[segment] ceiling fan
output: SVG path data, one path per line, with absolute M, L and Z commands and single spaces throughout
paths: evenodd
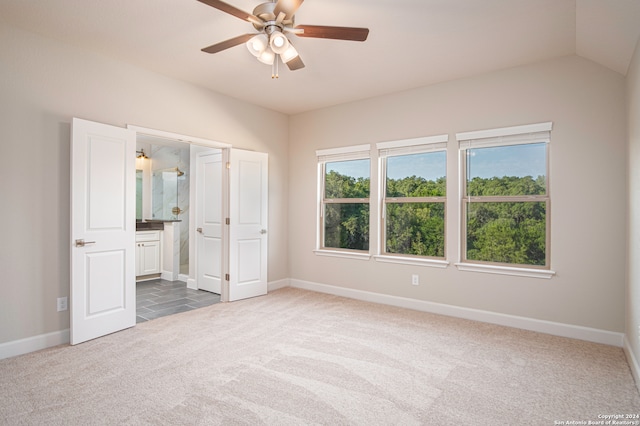
M 261 62 L 273 66 L 272 78 L 277 78 L 278 57 L 292 71 L 304 68 L 304 64 L 298 53 L 285 34 L 294 34 L 299 37 L 319 38 L 354 41 L 365 41 L 370 30 L 365 28 L 307 25 L 295 25 L 295 13 L 305 0 L 279 0 L 260 4 L 254 8 L 253 13 L 248 13 L 222 1 L 216 0 L 197 0 L 203 3 L 241 19 L 250 22 L 258 32 L 241 35 L 212 45 L 202 49 L 203 52 L 212 54 L 245 43 L 249 51 Z

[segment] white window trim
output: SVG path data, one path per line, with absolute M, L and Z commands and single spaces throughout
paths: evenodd
M 518 135 L 521 140 L 523 135 L 540 133 L 543 132 L 550 132 L 552 129 L 552 122 L 545 122 L 541 123 L 509 127 L 475 131 L 456 133 L 456 139 L 459 141 L 474 141 L 484 139 L 484 140 Z M 529 143 L 529 141 L 525 141 L 524 143 Z
M 373 159 L 371 155 L 371 144 L 363 144 L 361 145 L 316 150 L 317 162 L 317 207 L 316 246 L 314 253 L 320 256 L 335 257 L 362 260 L 369 260 L 371 257 L 372 243 L 370 237 L 369 246 L 369 251 L 354 250 L 335 248 L 323 247 L 323 229 L 324 223 L 323 214 L 323 204 L 324 176 L 323 172 L 325 163 L 329 162 L 346 161 L 362 159 L 370 159 L 370 183 L 371 181 L 371 170 L 373 166 Z M 370 212 L 372 208 L 371 187 L 369 200 Z
M 378 204 L 377 217 L 379 238 L 376 247 L 377 255 L 373 256 L 376 261 L 386 263 L 400 264 L 441 268 L 446 268 L 450 263 L 446 258 L 447 237 L 446 228 L 446 213 L 445 217 L 445 255 L 443 259 L 423 256 L 418 256 L 388 253 L 384 252 L 384 219 L 384 211 L 386 203 L 386 167 L 385 162 L 387 157 L 441 151 L 447 152 L 449 134 L 432 136 L 375 143 L 378 156 Z M 445 195 L 443 205 L 447 206 L 448 199 Z
M 345 251 L 338 249 L 334 250 L 327 248 L 319 248 L 314 250 L 314 254 L 321 256 L 332 257 L 345 258 L 359 260 L 364 260 L 368 261 L 372 256 L 370 253 L 359 251 Z
M 463 261 L 464 256 L 463 251 L 467 248 L 462 239 L 466 238 L 466 232 L 462 232 L 467 227 L 463 224 L 464 212 L 464 201 L 466 181 L 463 164 L 467 165 L 464 159 L 467 149 L 486 147 L 536 143 L 543 142 L 550 145 L 550 133 L 553 126 L 552 121 L 533 124 L 459 133 L 455 133 L 459 146 L 459 169 L 460 199 L 459 226 L 461 227 L 459 247 L 459 261 L 454 264 L 458 270 L 463 271 L 549 279 L 557 273 L 551 269 L 550 244 L 550 216 L 547 223 L 547 265 L 543 268 L 529 268 L 517 265 L 511 266 L 496 264 L 477 263 L 473 261 Z M 547 150 L 547 205 L 550 205 L 549 159 Z M 546 214 L 551 215 L 549 210 Z
M 345 161 L 370 158 L 371 144 L 364 144 L 362 145 L 334 148 L 320 150 L 316 150 L 316 155 L 318 160 L 318 164 L 335 161 Z
M 549 279 L 555 275 L 555 271 L 548 269 L 537 269 L 522 267 L 511 267 L 499 265 L 492 265 L 473 263 L 465 263 L 459 262 L 454 264 L 459 271 L 463 271 L 495 274 L 536 278 L 542 278 Z
M 376 149 L 378 150 L 381 157 L 390 155 L 389 152 L 393 152 L 393 155 L 401 155 L 406 151 L 409 153 L 413 153 L 426 152 L 432 150 L 446 150 L 448 141 L 448 134 L 440 135 L 410 139 L 382 142 L 376 143 Z
M 376 261 L 384 263 L 401 264 L 419 266 L 433 267 L 438 268 L 446 268 L 451 263 L 446 260 L 440 260 L 432 258 L 422 257 L 420 256 L 410 257 L 399 255 L 397 256 L 389 254 L 381 254 L 379 255 L 375 255 L 373 256 Z

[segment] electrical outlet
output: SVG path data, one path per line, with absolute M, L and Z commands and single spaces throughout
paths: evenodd
M 57 310 L 58 312 L 62 311 L 66 311 L 68 308 L 68 301 L 67 297 L 60 297 L 58 298 L 57 299 Z
M 411 284 L 416 286 L 419 285 L 419 275 L 415 274 L 413 274 L 412 276 L 412 280 Z

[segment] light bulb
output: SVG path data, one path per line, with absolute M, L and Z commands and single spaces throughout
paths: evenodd
M 283 33 L 279 32 L 280 31 L 276 31 L 271 34 L 270 41 L 270 46 L 274 53 L 280 54 L 284 52 L 288 47 L 290 43 Z
M 251 54 L 255 56 L 255 57 L 259 57 L 264 51 L 268 45 L 268 39 L 266 34 L 258 34 L 247 41 L 246 45 Z
M 272 65 L 274 61 L 275 57 L 275 56 L 274 52 L 270 49 L 265 49 L 257 58 L 259 61 L 263 63 L 268 65 Z

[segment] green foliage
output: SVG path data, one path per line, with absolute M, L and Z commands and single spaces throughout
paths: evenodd
M 467 259 L 474 260 L 526 265 L 544 266 L 546 261 L 546 204 L 542 202 L 474 202 L 473 198 L 467 209 Z M 501 196 L 544 195 L 546 191 L 545 176 L 538 176 L 535 180 L 531 176 L 521 177 L 475 178 L 468 183 L 467 191 L 470 196 Z
M 546 265 L 546 204 L 542 202 L 474 202 L 468 204 L 467 219 L 467 259 L 474 260 L 526 265 Z M 442 202 L 414 203 L 389 202 L 386 206 L 386 253 L 392 253 L 436 257 L 445 257 L 445 208 Z M 327 203 L 325 207 L 325 247 L 365 250 L 369 249 L 369 203 Z M 468 183 L 468 193 L 473 196 L 536 195 L 545 193 L 545 176 L 540 176 L 536 179 L 528 177 L 475 178 Z M 415 197 L 437 197 L 446 195 L 446 178 L 442 177 L 434 181 L 413 176 L 400 179 L 387 179 L 387 198 Z M 326 198 L 369 198 L 370 179 L 349 177 L 331 170 L 325 177 Z
M 335 171 L 331 171 L 325 175 L 325 198 L 369 198 L 370 190 L 370 178 L 356 178 L 343 175 Z
M 325 218 L 325 247 L 340 248 L 359 250 L 369 250 L 369 203 L 355 203 L 341 204 L 326 204 L 324 213 Z
M 528 195 L 544 195 L 546 192 L 545 176 L 539 176 L 534 180 L 531 176 L 521 177 L 509 177 L 505 176 L 500 178 L 496 177 L 488 178 L 482 178 L 476 177 L 467 183 L 467 194 L 471 196 L 505 196 Z
M 394 180 L 394 179 L 387 178 L 387 190 L 386 195 L 393 198 L 404 197 L 427 197 L 446 196 L 446 177 L 441 177 L 434 181 L 425 179 L 421 177 L 412 176 L 401 179 Z
M 473 202 L 468 206 L 467 215 L 467 259 L 515 264 L 545 266 L 546 248 L 546 210 L 544 202 L 529 202 L 493 203 Z
M 444 257 L 444 203 L 388 203 L 386 209 L 386 252 L 391 253 L 438 257 Z
M 324 247 L 364 250 L 369 250 L 369 203 L 335 203 L 337 204 L 326 204 L 324 213 L 325 229 Z M 370 190 L 370 178 L 356 178 L 343 175 L 335 171 L 331 171 L 325 175 L 325 195 L 326 199 L 345 198 L 369 198 Z

